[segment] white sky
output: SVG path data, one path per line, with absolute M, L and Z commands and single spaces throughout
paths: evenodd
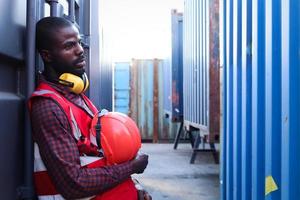
M 114 61 L 127 60 L 134 58 L 165 58 L 169 56 L 171 50 L 170 46 L 171 38 L 171 9 L 176 9 L 181 12 L 183 11 L 183 4 L 184 0 L 103 0 L 100 5 L 101 17 L 103 21 L 103 27 L 104 38 L 107 40 L 110 51 Z

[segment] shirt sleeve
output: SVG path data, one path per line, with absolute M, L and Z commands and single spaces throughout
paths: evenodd
M 32 103 L 32 108 L 31 117 L 34 141 L 38 144 L 41 156 L 50 176 L 54 183 L 58 192 L 66 198 L 69 199 L 86 197 L 96 195 L 104 191 L 117 185 L 127 178 L 132 174 L 132 167 L 130 162 L 117 165 L 101 167 L 102 168 L 81 168 L 80 163 L 80 155 L 67 118 L 65 114 L 60 107 L 54 100 L 42 97 L 36 97 Z

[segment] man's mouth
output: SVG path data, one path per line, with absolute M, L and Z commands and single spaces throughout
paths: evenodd
M 83 68 L 86 64 L 85 60 L 83 57 L 82 59 L 78 60 L 75 65 L 75 66 L 79 68 Z

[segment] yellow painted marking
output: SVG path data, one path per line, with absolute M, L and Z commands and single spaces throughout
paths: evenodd
M 277 190 L 278 190 L 277 184 L 275 182 L 272 176 L 267 176 L 265 180 L 265 196 L 272 192 L 276 191 Z

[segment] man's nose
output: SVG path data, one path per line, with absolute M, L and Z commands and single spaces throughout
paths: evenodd
M 77 43 L 76 54 L 78 55 L 82 55 L 84 52 L 84 50 L 81 44 L 79 43 Z

